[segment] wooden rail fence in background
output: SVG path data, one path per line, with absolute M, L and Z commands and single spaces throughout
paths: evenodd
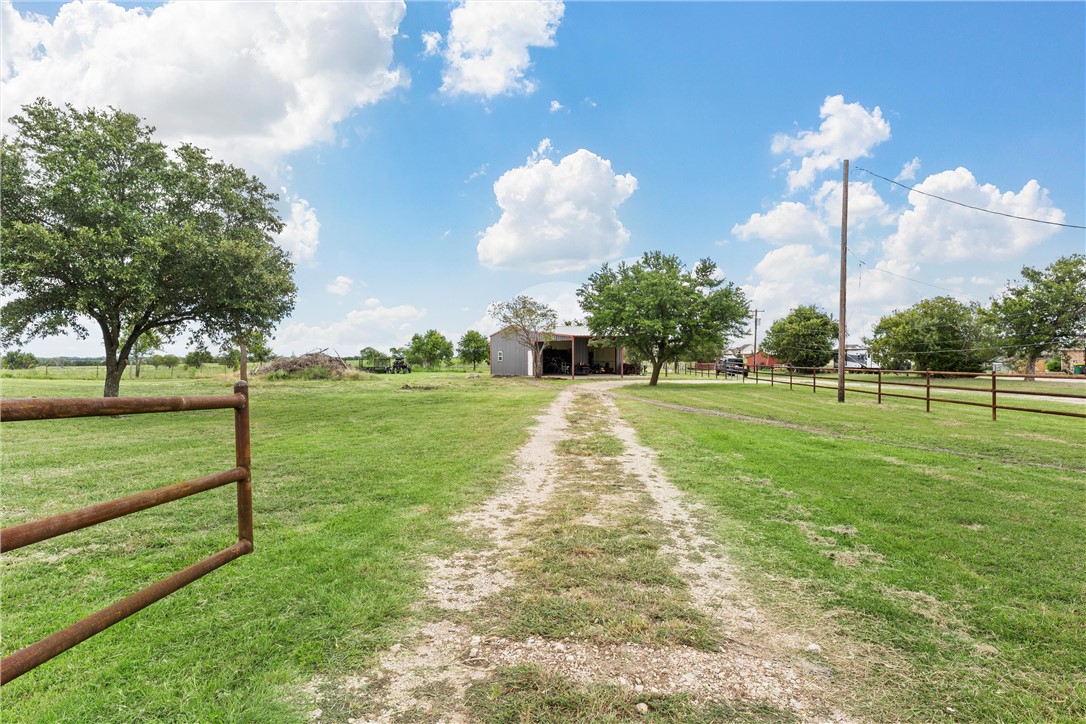
M 1002 379 L 1054 379 L 1080 381 L 1086 386 L 1086 378 L 1058 375 L 995 373 L 972 373 L 933 371 L 874 370 L 866 368 L 844 368 L 847 374 L 845 392 L 875 395 L 881 405 L 883 396 L 924 401 L 926 411 L 930 412 L 932 403 L 954 404 L 990 408 L 993 421 L 997 419 L 997 410 L 1086 418 L 1086 412 L 1046 409 L 999 403 L 1001 394 L 1005 402 L 1013 396 L 1051 398 L 1058 400 L 1086 402 L 1086 393 L 1050 390 L 999 389 L 998 382 Z M 769 366 L 751 371 L 746 381 L 755 383 L 788 384 L 790 389 L 797 387 L 810 387 L 814 393 L 817 389 L 838 390 L 837 371 L 832 368 Z M 963 391 L 985 396 L 985 402 L 932 395 L 943 390 Z M 991 382 L 985 387 L 943 384 L 940 380 L 956 378 L 983 378 Z M 915 393 L 898 392 L 898 388 L 912 388 Z M 918 381 L 904 381 L 893 377 L 917 378 Z M 937 380 L 937 384 L 932 384 L 933 377 Z

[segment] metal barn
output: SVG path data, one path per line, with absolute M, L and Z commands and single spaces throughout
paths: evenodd
M 568 376 L 572 378 L 597 374 L 612 374 L 621 375 L 623 368 L 623 349 L 616 347 L 591 344 L 592 336 L 587 327 L 575 327 L 565 326 L 555 328 L 550 341 L 543 350 L 543 374 L 549 376 Z M 505 328 L 490 336 L 491 374 L 495 376 L 532 376 L 532 351 L 521 344 Z M 541 333 L 537 345 L 543 346 Z

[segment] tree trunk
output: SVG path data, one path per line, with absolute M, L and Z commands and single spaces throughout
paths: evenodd
M 652 372 L 649 384 L 653 386 L 657 385 L 660 375 L 660 371 L 664 364 L 663 360 L 658 361 L 653 361 L 652 364 L 653 365 Z
M 1037 357 L 1031 354 L 1027 359 L 1026 364 L 1026 376 L 1024 377 L 1024 381 L 1036 381 L 1034 376 Z
M 240 379 L 243 381 L 247 381 L 247 346 L 243 335 L 239 335 L 239 353 L 240 375 Z
M 124 371 L 127 366 L 127 359 L 117 360 L 117 353 L 115 348 L 107 347 L 106 352 L 105 364 L 106 370 L 103 397 L 119 397 L 119 387 Z

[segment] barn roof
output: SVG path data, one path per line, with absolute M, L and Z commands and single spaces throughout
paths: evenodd
M 585 326 L 556 326 L 553 331 L 555 337 L 561 339 L 567 339 L 573 337 L 583 337 L 587 338 L 593 336 L 590 330 Z M 500 334 L 510 327 L 505 327 L 489 335 L 493 337 Z

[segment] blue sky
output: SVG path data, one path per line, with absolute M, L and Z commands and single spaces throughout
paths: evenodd
M 279 194 L 287 229 L 278 241 L 296 257 L 299 300 L 293 316 L 281 324 L 272 347 L 284 355 L 331 347 L 347 356 L 363 346 L 387 348 L 433 327 L 456 341 L 468 328 L 493 331 L 486 304 L 526 293 L 556 306 L 562 318 L 576 317 L 574 290 L 599 266 L 659 248 L 691 263 L 707 255 L 719 264 L 725 278 L 743 287 L 767 324 L 798 304 L 817 303 L 837 314 L 841 159 L 851 158 L 848 335 L 856 342 L 881 315 L 942 293 L 985 303 L 1026 265 L 1045 266 L 1061 256 L 1086 251 L 1084 231 L 1006 219 L 915 195 L 856 169 L 865 168 L 910 186 L 996 211 L 1071 224 L 1086 224 L 1086 5 L 1079 3 L 407 3 L 205 3 L 138 4 L 4 4 L 1 106 L 5 119 L 38 94 L 78 105 L 113 105 L 143 115 L 169 144 L 188 139 L 257 174 Z M 101 354 L 101 341 L 55 338 L 26 345 L 38 355 Z

